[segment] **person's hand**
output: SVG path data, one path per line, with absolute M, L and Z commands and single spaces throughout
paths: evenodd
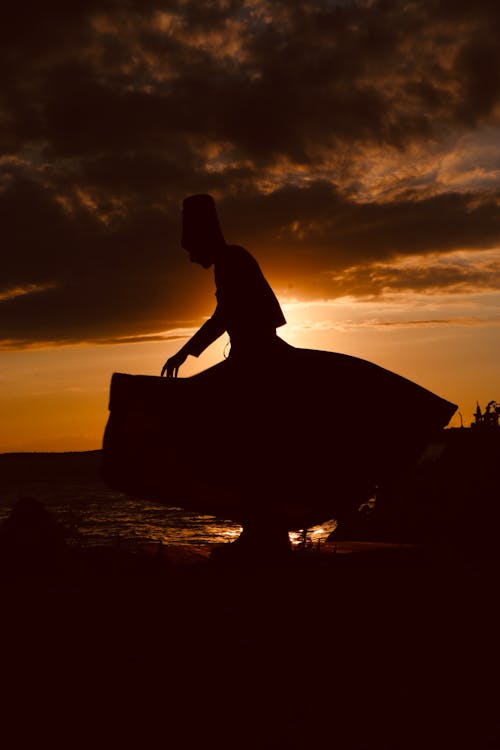
M 179 368 L 184 362 L 188 355 L 181 350 L 176 354 L 169 358 L 163 367 L 161 372 L 161 376 L 165 375 L 168 377 L 177 377 Z

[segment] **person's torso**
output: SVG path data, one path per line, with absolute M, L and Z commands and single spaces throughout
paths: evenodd
M 265 278 L 257 262 L 248 251 L 238 246 L 228 245 L 215 264 L 214 272 L 218 307 L 225 320 L 232 344 L 243 341 L 257 341 L 266 339 L 275 334 L 276 329 L 286 323 L 282 310 L 274 293 Z

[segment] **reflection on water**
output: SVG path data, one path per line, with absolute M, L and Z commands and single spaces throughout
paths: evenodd
M 293 545 L 305 544 L 306 545 L 318 546 L 327 540 L 330 533 L 335 529 L 337 525 L 336 521 L 333 519 L 305 530 L 291 531 L 289 535 Z
M 33 497 L 43 502 L 46 507 L 65 528 L 70 542 L 87 546 L 118 544 L 130 547 L 151 543 L 183 545 L 211 545 L 236 539 L 242 528 L 236 523 L 215 518 L 132 498 L 109 490 L 103 485 L 68 484 L 54 488 L 36 484 L 24 484 L 22 495 Z M 306 542 L 316 544 L 324 540 L 335 526 L 335 522 L 331 521 L 309 530 Z M 19 495 L 0 488 L 0 521 L 7 517 Z M 304 541 L 301 532 L 291 532 L 292 543 L 298 544 Z

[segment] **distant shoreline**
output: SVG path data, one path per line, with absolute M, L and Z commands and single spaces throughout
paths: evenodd
M 55 451 L 49 451 L 45 450 L 35 451 L 30 450 L 24 451 L 20 450 L 14 451 L 0 451 L 0 458 L 3 456 L 13 456 L 20 455 L 24 456 L 31 455 L 43 456 L 52 455 L 72 455 L 95 454 L 102 454 L 102 448 L 97 449 L 83 450 Z M 447 432 L 467 431 L 471 430 L 470 426 L 464 426 L 456 427 L 448 426 L 442 429 Z
M 35 455 L 39 456 L 56 455 L 71 455 L 94 454 L 98 454 L 102 453 L 102 449 L 92 449 L 94 450 L 74 451 L 12 451 L 0 452 L 0 457 L 5 456 L 20 456 Z

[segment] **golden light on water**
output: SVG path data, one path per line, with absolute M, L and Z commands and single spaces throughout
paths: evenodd
M 242 526 L 228 528 L 225 526 L 222 525 L 214 527 L 214 533 L 219 533 L 223 538 L 224 542 L 232 542 L 236 540 L 240 535 L 242 530 Z
M 329 536 L 336 527 L 338 525 L 334 519 L 326 521 L 320 525 L 314 526 L 306 530 L 302 529 L 289 532 L 290 541 L 294 547 L 302 544 L 317 546 L 326 542 Z

